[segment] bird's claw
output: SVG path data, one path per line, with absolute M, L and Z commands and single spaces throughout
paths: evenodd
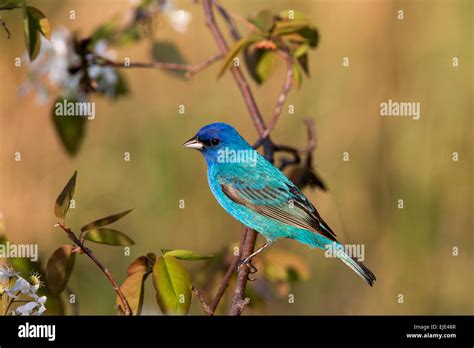
M 258 270 L 253 264 L 252 266 L 251 260 L 244 259 L 239 262 L 237 266 L 237 270 L 240 271 L 241 267 L 245 265 L 249 267 L 249 275 L 252 274 L 256 273 Z M 250 278 L 250 276 L 249 276 L 246 278 L 250 281 L 254 281 L 257 279 Z

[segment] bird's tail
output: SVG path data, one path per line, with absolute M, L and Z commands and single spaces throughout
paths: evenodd
M 319 234 L 314 233 L 310 231 L 300 231 L 298 235 L 294 238 L 300 242 L 308 245 L 313 248 L 316 247 L 328 251 L 330 255 L 340 258 L 343 262 L 353 270 L 371 286 L 373 286 L 373 284 L 376 279 L 375 275 L 361 262 L 356 258 L 352 257 L 345 251 L 344 247 L 340 242 L 332 241 Z
M 353 270 L 371 286 L 373 286 L 373 284 L 376 279 L 375 275 L 361 262 L 355 258 L 348 255 L 346 251 L 345 252 L 342 248 L 338 250 L 337 255 L 343 262 Z

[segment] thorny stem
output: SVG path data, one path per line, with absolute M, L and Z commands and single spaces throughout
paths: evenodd
M 73 231 L 62 223 L 60 222 L 56 225 L 65 231 L 69 239 L 75 243 L 99 268 L 105 275 L 109 281 L 112 285 L 114 290 L 119 298 L 122 304 L 125 315 L 130 315 L 132 314 L 128 303 L 125 296 L 120 289 L 117 283 L 114 279 L 112 275 L 108 270 L 92 252 L 91 250 L 84 246 L 83 242 L 78 239 Z

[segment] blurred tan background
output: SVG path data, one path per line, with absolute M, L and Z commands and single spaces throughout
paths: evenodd
M 473 140 L 472 1 L 425 1 L 258 1 L 223 1 L 224 5 L 245 17 L 266 7 L 276 12 L 290 8 L 307 13 L 320 32 L 320 45 L 310 53 L 311 79 L 304 79 L 301 90 L 291 92 L 288 103 L 295 105 L 295 115 L 288 115 L 286 106 L 273 137 L 277 142 L 305 146 L 304 117 L 314 118 L 319 139 L 314 162 L 330 191 L 304 191 L 343 242 L 365 244 L 366 263 L 378 277 L 374 288 L 370 288 L 339 261 L 325 259 L 322 253 L 291 241 L 280 241 L 276 246 L 297 253 L 309 266 L 311 278 L 294 286 L 295 304 L 283 299 L 272 300 L 256 313 L 269 314 L 473 314 L 473 289 Z M 133 207 L 135 211 L 115 225 L 135 239 L 131 257 L 125 257 L 121 248 L 94 245 L 94 249 L 118 280 L 123 281 L 126 267 L 136 256 L 163 248 L 189 249 L 211 254 L 238 240 L 242 227 L 222 210 L 208 190 L 204 161 L 199 154 L 182 148 L 181 144 L 205 124 L 221 121 L 233 124 L 252 143 L 257 137 L 243 101 L 230 73 L 217 81 L 218 63 L 186 82 L 158 70 L 134 69 L 124 71 L 132 93 L 116 102 L 96 97 L 96 119 L 88 122 L 86 138 L 78 155 L 72 159 L 64 152 L 50 120 L 50 103 L 39 107 L 33 95 L 18 96 L 18 88 L 26 77 L 26 67 L 14 68 L 13 59 L 24 54 L 21 12 L 1 13 L 13 35 L 9 41 L 0 30 L 0 99 L 1 155 L 0 207 L 7 235 L 14 243 L 38 243 L 43 259 L 67 240 L 64 233 L 51 227 L 56 221 L 53 211 L 54 200 L 74 170 L 79 170 L 76 191 L 77 208 L 69 213 L 68 222 L 76 231 L 85 222 Z M 108 0 L 56 1 L 29 1 L 46 12 L 54 29 L 63 25 L 85 37 L 106 19 L 119 15 L 131 6 L 129 2 Z M 189 1 L 173 1 L 174 7 L 189 10 L 193 17 L 187 32 L 178 34 L 165 23 L 157 24 L 157 38 L 175 41 L 190 63 L 198 63 L 218 50 L 204 22 L 202 6 Z M 89 259 L 80 257 L 69 284 L 78 296 L 81 314 L 113 314 L 114 297 L 110 286 Z M 251 83 L 261 110 L 267 119 L 271 114 L 284 77 L 284 64 L 280 61 L 276 74 L 261 88 Z M 379 104 L 388 100 L 421 102 L 421 119 L 379 117 Z M 149 62 L 149 43 L 145 41 L 118 51 L 118 56 Z M 151 288 L 147 287 L 145 313 L 157 312 Z M 70 9 L 76 9 L 77 19 L 71 22 L 66 15 Z M 123 152 L 131 152 L 131 162 L 123 162 Z M 397 20 L 397 10 L 404 10 L 405 20 Z M 343 57 L 350 57 L 350 67 L 342 67 Z M 452 57 L 459 57 L 460 67 L 452 67 Z M 14 152 L 21 152 L 22 162 L 14 162 Z M 187 107 L 184 115 L 177 113 L 180 103 Z M 397 199 L 404 199 L 404 209 L 397 209 Z M 179 209 L 178 200 L 185 199 L 186 209 Z M 452 162 L 452 152 L 459 152 L 459 161 Z M 349 152 L 350 162 L 342 161 L 344 151 Z M 452 256 L 453 247 L 459 247 L 459 256 Z M 397 295 L 404 294 L 404 303 L 399 305 Z M 200 313 L 194 303 L 191 313 Z

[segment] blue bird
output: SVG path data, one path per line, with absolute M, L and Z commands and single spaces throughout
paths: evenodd
M 266 243 L 245 259 L 240 261 L 239 266 L 246 264 L 252 269 L 251 262 L 252 258 L 281 238 L 289 238 L 310 246 L 326 250 L 330 248 L 336 251 L 334 254 L 366 281 L 371 287 L 376 278 L 373 273 L 357 259 L 348 254 L 341 243 L 336 240 L 336 235 L 320 216 L 316 209 L 295 184 L 290 181 L 279 169 L 269 162 L 249 145 L 232 126 L 224 123 L 213 123 L 200 129 L 197 134 L 183 145 L 187 147 L 199 150 L 203 155 L 207 164 L 208 183 L 213 194 L 222 207 L 232 216 L 240 222 L 262 234 L 266 239 Z

